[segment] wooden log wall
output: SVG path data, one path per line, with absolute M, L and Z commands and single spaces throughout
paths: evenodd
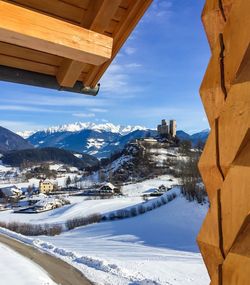
M 202 255 L 210 276 L 211 281 L 210 285 L 250 285 L 250 279 L 250 0 L 207 0 L 202 15 L 202 19 L 211 49 L 211 58 L 200 89 L 201 98 L 211 127 L 211 131 L 202 156 L 199 163 L 199 168 L 210 199 L 210 208 L 204 222 L 197 239 Z

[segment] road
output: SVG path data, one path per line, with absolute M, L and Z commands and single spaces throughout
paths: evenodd
M 57 258 L 46 253 L 43 253 L 36 249 L 32 247 L 20 242 L 16 240 L 0 234 L 0 242 L 5 245 L 6 245 L 18 253 L 27 258 L 31 260 L 45 270 L 49 275 L 52 280 L 56 283 L 62 285 L 93 285 L 81 272 L 69 264 L 60 259 Z

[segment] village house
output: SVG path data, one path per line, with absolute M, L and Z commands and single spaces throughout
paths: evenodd
M 58 168 L 57 171 L 59 173 L 60 173 L 64 174 L 68 172 L 65 166 L 62 166 Z
M 160 192 L 164 192 L 168 189 L 167 188 L 166 186 L 162 184 L 162 185 L 159 186 L 158 189 Z
M 13 185 L 11 186 L 9 186 L 0 188 L 0 198 L 2 201 L 7 200 L 14 200 L 19 199 L 22 195 L 22 191 L 17 186 Z
M 107 183 L 103 184 L 99 189 L 98 192 L 101 194 L 114 194 L 119 192 L 119 189 L 116 187 L 111 183 Z
M 50 180 L 46 179 L 47 180 L 40 181 L 39 184 L 39 189 L 40 193 L 47 194 L 55 190 L 56 186 L 55 183 Z

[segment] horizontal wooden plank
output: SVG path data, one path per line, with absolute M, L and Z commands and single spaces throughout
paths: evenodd
M 86 17 L 82 21 L 82 25 L 83 27 L 99 33 L 103 33 L 108 25 L 110 21 L 116 12 L 122 0 L 97 0 L 91 2 L 88 9 L 86 13 Z M 84 67 L 82 63 L 78 61 L 71 61 L 65 60 L 59 70 L 57 77 L 59 84 L 62 86 L 72 87 L 78 79 Z
M 0 55 L 0 65 L 22 69 L 35 72 L 40 73 L 51 75 L 56 75 L 58 68 L 55 66 L 39 63 L 31 61 L 16 57 L 9 56 L 1 54 Z
M 63 2 L 67 3 L 76 7 L 82 8 L 83 9 L 87 9 L 90 2 L 94 1 L 92 0 L 60 0 Z
M 60 65 L 62 61 L 62 57 L 60 57 L 46 53 L 26 48 L 6 43 L 2 42 L 0 42 L 0 52 L 5 55 L 17 57 L 31 61 L 48 64 L 49 65 L 59 66 Z
M 18 6 L 2 1 L 0 1 L 0 41 L 6 42 L 61 56 L 67 58 L 96 65 L 99 65 L 111 58 L 113 40 L 111 38 L 83 28 L 71 24 Z
M 70 21 L 70 22 L 79 24 L 82 18 L 83 12 L 84 14 L 84 9 L 82 9 L 64 1 L 56 0 L 12 0 L 7 2 L 19 4 L 25 8 L 33 9 L 33 10 L 46 13 L 46 14 L 60 18 L 64 20 Z

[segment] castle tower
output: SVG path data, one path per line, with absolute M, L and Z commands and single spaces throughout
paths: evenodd
M 174 137 L 176 136 L 176 131 L 177 127 L 176 120 L 170 120 L 169 130 L 170 129 L 169 131 L 171 136 Z
M 167 136 L 169 133 L 169 126 L 168 122 L 164 119 L 162 119 L 161 124 L 157 126 L 157 130 L 159 135 L 163 136 Z

